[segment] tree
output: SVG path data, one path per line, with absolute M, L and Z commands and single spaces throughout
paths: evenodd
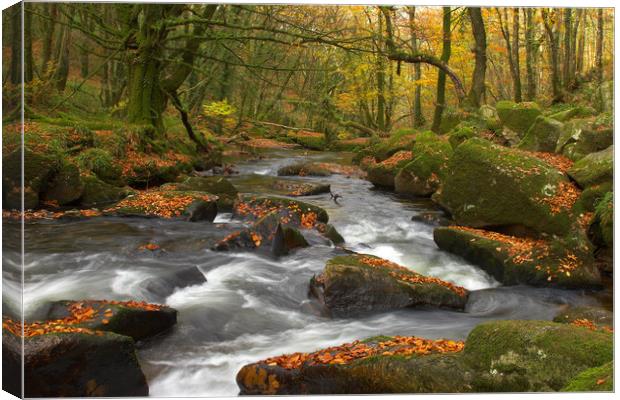
M 413 122 L 414 127 L 422 127 L 425 123 L 424 117 L 422 113 L 421 90 L 421 85 L 418 83 L 421 78 L 421 63 L 414 63 L 414 73 L 413 78 L 416 82 L 415 87 L 415 91 L 412 110 Z M 409 26 L 411 37 L 411 46 L 413 54 L 418 52 L 418 42 L 415 25 L 415 6 L 408 6 Z M 444 80 L 445 78 L 445 72 L 444 74 Z
M 481 11 L 480 7 L 469 7 L 467 8 L 471 23 L 475 44 L 474 52 L 475 56 L 475 65 L 472 80 L 472 85 L 468 97 L 470 105 L 477 108 L 481 105 L 485 91 L 486 64 L 487 60 L 486 49 L 486 33 Z
M 445 106 L 445 93 L 446 75 L 444 71 L 440 70 L 438 74 L 436 96 L 436 103 L 431 131 L 439 132 L 442 116 Z M 448 64 L 451 53 L 451 12 L 450 7 L 443 7 L 443 17 L 442 32 L 443 42 L 441 60 L 443 63 Z
M 535 10 L 531 8 L 524 8 L 526 24 L 525 36 L 526 62 L 526 97 L 528 101 L 533 101 L 536 97 L 536 89 L 537 85 L 536 83 L 535 60 L 538 49 L 538 43 L 535 37 L 535 26 L 533 21 Z
M 549 62 L 552 73 L 552 84 L 553 102 L 556 103 L 563 101 L 563 93 L 561 87 L 559 65 L 559 31 L 557 28 L 557 16 L 555 10 L 551 9 L 550 11 L 544 7 L 541 11 L 545 30 L 547 35 L 547 39 L 549 47 Z
M 596 78 L 599 82 L 603 82 L 603 50 L 604 30 L 603 9 L 599 7 L 597 14 L 597 26 L 596 49 L 596 55 L 595 59 L 596 71 Z

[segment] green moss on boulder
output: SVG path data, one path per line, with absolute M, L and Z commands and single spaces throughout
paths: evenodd
M 478 372 L 473 384 L 477 391 L 502 391 L 520 392 L 557 391 L 566 386 L 570 380 L 586 369 L 599 366 L 612 360 L 613 356 L 613 336 L 608 333 L 595 331 L 582 327 L 543 321 L 494 321 L 479 325 L 471 331 L 466 341 L 464 356 L 467 365 Z
M 550 205 L 555 197 L 563 193 L 565 186 L 570 184 L 568 180 L 561 172 L 539 159 L 522 152 L 495 145 L 483 139 L 473 138 L 458 146 L 449 162 L 448 170 L 441 190 L 432 198 L 449 211 L 458 224 L 476 227 L 514 225 L 521 225 L 542 232 L 562 235 L 567 233 L 570 227 L 571 220 L 569 208 L 552 212 Z
M 605 118 L 597 117 L 598 118 L 577 119 L 566 123 L 555 149 L 555 153 L 560 153 L 575 161 L 580 159 L 591 153 L 597 152 L 605 149 L 613 144 L 613 123 Z
M 592 222 L 591 231 L 593 238 L 593 243 L 610 248 L 613 248 L 613 221 L 614 217 L 613 202 L 613 192 L 609 192 L 596 204 L 595 209 L 594 219 Z
M 497 113 L 503 125 L 515 132 L 522 138 L 528 130 L 534 123 L 537 117 L 542 114 L 539 106 L 533 102 L 529 102 L 515 103 L 511 101 L 499 101 L 496 105 Z
M 523 138 L 517 147 L 521 149 L 531 151 L 554 152 L 564 127 L 562 123 L 554 119 L 545 117 L 541 115 L 537 117 L 533 125 L 528 130 Z
M 278 171 L 278 176 L 330 176 L 331 172 L 327 169 L 320 165 L 316 163 L 303 162 L 281 167 Z
M 610 392 L 614 390 L 614 385 L 613 362 L 609 362 L 600 366 L 587 369 L 568 381 L 565 387 L 560 390 L 563 392 L 595 392 L 599 391 Z
M 89 207 L 107 205 L 118 201 L 130 194 L 130 191 L 125 188 L 117 187 L 106 183 L 102 181 L 94 175 L 82 175 L 82 181 L 84 186 L 81 199 L 80 200 L 80 204 L 85 207 Z
M 448 133 L 449 140 L 450 146 L 454 149 L 459 145 L 465 141 L 471 138 L 476 137 L 476 132 L 472 127 L 466 126 L 456 128 Z
M 82 152 L 76 157 L 76 161 L 80 168 L 84 172 L 92 172 L 100 179 L 105 182 L 110 184 L 117 185 L 121 182 L 121 169 L 115 159 L 107 150 L 96 148 L 91 148 Z
M 190 191 L 205 192 L 218 196 L 217 204 L 219 210 L 228 211 L 232 209 L 233 205 L 237 198 L 238 191 L 235 186 L 231 184 L 229 180 L 223 177 L 217 176 L 213 176 L 209 177 L 188 177 L 180 182 L 162 185 L 162 190 Z
M 384 161 L 377 163 L 372 163 L 366 166 L 367 180 L 377 187 L 393 189 L 395 186 L 395 178 L 399 171 L 412 160 L 412 151 L 399 151 Z
M 46 189 L 42 194 L 42 199 L 46 201 L 53 201 L 60 205 L 64 205 L 72 203 L 79 199 L 83 195 L 84 185 L 78 168 L 75 164 L 68 162 L 63 162 L 48 184 Z
M 590 186 L 612 181 L 613 177 L 613 152 L 614 146 L 612 145 L 604 150 L 594 153 L 592 153 L 579 160 L 569 169 L 568 174 L 571 178 L 575 180 L 580 187 L 585 188 Z
M 323 272 L 311 281 L 311 292 L 318 300 L 329 314 L 336 316 L 350 316 L 368 312 L 374 312 L 413 306 L 426 306 L 445 307 L 461 309 L 465 306 L 468 294 L 466 290 L 435 278 L 429 278 L 383 259 L 370 255 L 358 254 L 347 256 L 339 256 L 328 261 Z

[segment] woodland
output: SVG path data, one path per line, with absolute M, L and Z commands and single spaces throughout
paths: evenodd
M 2 121 L 3 237 L 3 389 L 19 396 L 167 396 L 585 391 L 613 391 L 613 256 L 614 8 L 500 7 L 97 3 L 19 3 L 3 11 Z

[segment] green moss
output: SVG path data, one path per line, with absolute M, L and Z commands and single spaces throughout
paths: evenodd
M 556 234 L 566 234 L 570 227 L 570 210 L 564 210 L 558 213 L 552 213 L 549 204 L 542 200 L 553 198 L 561 188 L 561 183 L 569 183 L 562 173 L 541 160 L 518 151 L 495 145 L 483 139 L 473 138 L 458 146 L 451 158 L 441 192 L 434 198 L 450 212 L 458 224 L 476 227 L 511 225 L 522 225 L 538 231 Z
M 110 204 L 120 200 L 128 195 L 129 191 L 124 188 L 120 188 L 109 184 L 102 181 L 94 175 L 83 175 L 82 179 L 84 186 L 82 196 L 80 200 L 80 204 L 85 207 L 102 206 Z
M 533 125 L 528 130 L 523 138 L 517 147 L 524 150 L 532 151 L 553 152 L 562 133 L 564 127 L 562 123 L 558 121 L 541 115 L 537 117 Z
M 467 126 L 463 126 L 454 130 L 449 133 L 449 142 L 453 149 L 454 149 L 459 145 L 465 141 L 476 136 L 476 134 L 473 128 Z
M 470 333 L 466 341 L 464 357 L 468 366 L 482 373 L 477 377 L 475 384 L 480 391 L 541 391 L 560 390 L 574 377 L 587 368 L 596 367 L 613 359 L 613 336 L 608 333 L 600 332 L 581 327 L 544 321 L 494 321 L 479 325 Z
M 608 391 L 613 391 L 613 383 L 614 379 L 613 372 L 613 362 L 609 362 L 600 366 L 588 369 L 571 379 L 561 390 L 563 392 L 585 392 Z
M 287 136 L 288 138 L 293 140 L 296 143 L 306 148 L 314 150 L 324 150 L 327 145 L 327 141 L 325 135 L 306 135 L 302 133 L 304 132 L 298 133 L 294 132 L 290 132 Z
M 107 183 L 113 184 L 117 184 L 120 182 L 121 172 L 118 162 L 107 150 L 96 148 L 91 148 L 79 153 L 75 160 L 82 171 L 94 173 L 97 177 Z
M 586 211 L 587 212 L 593 212 L 595 209 L 595 205 L 604 197 L 606 193 L 611 191 L 613 187 L 613 183 L 610 181 L 596 185 L 592 185 L 583 190 L 577 203 L 575 209 L 579 208 L 580 212 Z
M 592 153 L 579 160 L 569 169 L 568 174 L 573 179 L 583 188 L 590 186 L 612 181 L 613 177 L 613 145 L 606 149 L 595 153 Z
M 613 202 L 613 192 L 607 192 L 604 196 L 595 206 L 595 215 L 593 223 L 599 229 L 602 241 L 606 246 L 611 247 L 613 246 L 613 221 L 614 217 Z
M 590 107 L 582 106 L 571 106 L 567 105 L 561 110 L 553 110 L 556 111 L 548 115 L 549 117 L 558 121 L 563 122 L 568 121 L 574 118 L 584 117 L 588 117 L 595 114 L 597 112 Z
M 214 176 L 212 177 L 189 177 L 179 183 L 168 184 L 175 189 L 173 190 L 190 191 L 200 191 L 210 193 L 218 196 L 217 204 L 219 210 L 230 210 L 237 197 L 238 191 L 230 182 L 229 180 L 223 177 Z
M 532 102 L 515 103 L 511 101 L 499 101 L 496 105 L 497 112 L 502 124 L 518 134 L 522 137 L 534 123 L 536 118 L 541 115 L 541 111 L 539 107 L 536 103 Z

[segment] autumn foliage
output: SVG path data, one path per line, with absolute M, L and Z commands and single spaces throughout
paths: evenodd
M 464 342 L 440 339 L 441 340 L 433 340 L 410 336 L 395 336 L 376 342 L 364 342 L 356 341 L 338 346 L 331 347 L 311 353 L 293 353 L 269 358 L 258 363 L 272 366 L 277 366 L 287 369 L 298 369 L 304 365 L 345 365 L 357 360 L 364 359 L 373 356 L 391 356 L 395 355 L 408 356 L 421 356 L 440 353 L 453 353 L 462 351 L 464 347 Z
M 217 200 L 217 196 L 205 194 L 186 194 L 182 192 L 176 193 L 172 191 L 161 192 L 159 191 L 143 191 L 134 196 L 131 196 L 121 201 L 112 207 L 105 210 L 105 212 L 112 213 L 121 209 L 127 208 L 132 209 L 142 209 L 146 215 L 151 215 L 166 218 L 179 217 L 188 206 L 196 200 L 200 199 L 206 202 L 212 202 Z

